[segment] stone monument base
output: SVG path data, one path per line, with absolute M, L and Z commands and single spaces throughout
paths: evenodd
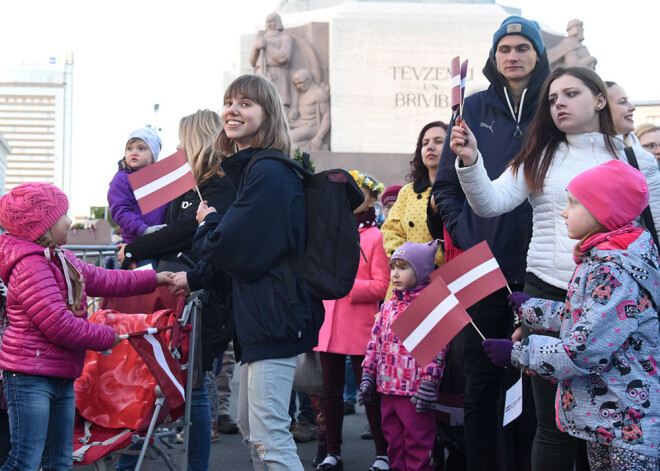
M 382 183 L 387 187 L 391 185 L 402 185 L 406 184 L 405 177 L 410 171 L 410 162 L 413 154 L 391 153 L 348 153 L 325 151 L 315 151 L 310 153 L 315 164 L 317 172 L 324 170 L 335 168 L 341 168 L 348 171 L 353 170 L 358 170 Z

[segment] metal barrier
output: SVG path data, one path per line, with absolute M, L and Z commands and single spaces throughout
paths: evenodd
M 104 268 L 119 268 L 119 263 L 116 256 L 118 251 L 118 247 L 114 245 L 66 245 L 62 247 L 73 252 L 83 262 Z M 101 298 L 97 298 L 87 297 L 88 309 L 88 313 L 92 313 L 98 309 L 100 304 Z

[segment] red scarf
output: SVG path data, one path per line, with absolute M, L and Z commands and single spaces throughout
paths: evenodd
M 601 243 L 610 239 L 610 238 L 635 231 L 637 235 L 643 231 L 643 229 L 635 226 L 634 222 L 631 222 L 613 231 L 599 233 L 592 236 L 587 239 L 581 244 L 576 244 L 573 257 L 576 264 L 580 264 L 582 261 L 582 257 L 578 255 L 578 251 L 584 254 L 590 249 Z

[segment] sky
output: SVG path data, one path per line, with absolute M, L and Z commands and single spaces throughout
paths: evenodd
M 223 72 L 232 70 L 238 61 L 238 42 L 241 34 L 250 34 L 262 28 L 266 15 L 277 8 L 280 0 L 189 0 L 182 2 L 155 0 L 120 0 L 109 2 L 81 0 L 1 0 L 3 19 L 0 34 L 0 64 L 12 61 L 56 57 L 63 59 L 67 49 L 74 52 L 73 190 L 71 196 L 71 216 L 86 215 L 90 206 L 105 206 L 108 184 L 116 170 L 116 162 L 122 158 L 127 136 L 135 129 L 156 120 L 163 139 L 162 157 L 173 154 L 178 143 L 177 129 L 180 118 L 203 108 L 219 111 L 222 98 Z M 657 19 L 660 15 L 660 3 L 656 0 L 637 0 L 629 5 L 613 0 L 497 0 L 498 4 L 521 8 L 523 16 L 540 21 L 559 33 L 564 33 L 569 19 L 578 18 L 584 22 L 585 45 L 598 60 L 597 72 L 606 80 L 614 80 L 621 84 L 633 100 L 660 100 L 660 90 L 657 86 L 660 69 L 657 53 Z M 157 118 L 153 110 L 156 103 L 160 105 Z

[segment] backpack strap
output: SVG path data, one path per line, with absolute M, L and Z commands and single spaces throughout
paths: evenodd
M 651 234 L 656 247 L 660 251 L 660 246 L 657 232 L 655 226 L 649 204 L 644 209 L 642 213 L 642 218 L 645 227 Z M 633 150 L 631 147 L 627 146 L 624 149 L 629 164 L 638 170 L 639 170 L 639 165 Z

